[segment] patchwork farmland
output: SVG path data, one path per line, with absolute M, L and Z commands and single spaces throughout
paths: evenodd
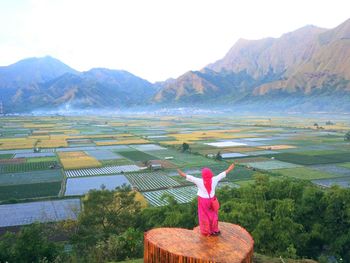
M 270 117 L 252 116 L 236 117 L 221 114 L 213 116 L 144 116 L 136 115 L 104 117 L 100 116 L 84 117 L 69 117 L 59 116 L 39 117 L 5 116 L 0 118 L 0 203 L 0 211 L 23 210 L 28 214 L 19 213 L 18 219 L 14 219 L 15 224 L 25 224 L 34 220 L 45 221 L 76 218 L 67 208 L 71 202 L 76 212 L 80 211 L 80 197 L 94 189 L 113 189 L 124 184 L 129 185 L 152 206 L 161 206 L 167 204 L 167 194 L 180 203 L 190 202 L 196 195 L 196 188 L 177 174 L 176 169 L 180 168 L 192 175 L 200 177 L 200 172 L 203 167 L 210 167 L 217 174 L 225 170 L 229 163 L 236 162 L 236 170 L 224 179 L 221 186 L 236 187 L 251 183 L 257 173 L 263 173 L 276 180 L 283 177 L 290 177 L 302 180 L 308 180 L 321 187 L 330 187 L 334 184 L 343 187 L 350 187 L 350 142 L 344 141 L 344 135 L 350 128 L 350 121 L 345 117 L 340 116 L 331 120 L 321 116 L 297 117 Z M 0 217 L 0 227 L 9 223 L 5 217 Z M 57 203 L 44 203 L 53 198 L 57 199 Z M 79 201 L 64 201 L 72 196 Z M 56 211 L 60 211 L 58 217 L 52 216 Z M 48 215 L 45 220 L 40 213 Z M 337 124 L 328 126 L 329 121 Z

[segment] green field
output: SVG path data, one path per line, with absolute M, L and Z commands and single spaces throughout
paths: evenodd
M 129 151 L 119 152 L 119 154 L 128 159 L 135 161 L 146 161 L 158 159 L 156 157 L 146 153 L 140 151 L 134 150 L 136 151 Z
M 0 159 L 9 159 L 13 157 L 13 154 L 0 154 Z
M 20 185 L 0 186 L 0 201 L 11 200 L 16 199 L 20 199 L 35 198 L 42 197 L 57 196 L 59 192 L 61 187 L 61 183 L 59 182 L 52 182 L 50 183 L 27 184 Z
M 39 162 L 34 162 L 15 164 L 6 164 L 0 165 L 0 173 L 10 173 L 25 172 L 39 170 L 43 170 L 50 169 L 50 167 L 54 167 L 58 165 L 57 161 L 41 161 Z
M 274 155 L 276 159 L 280 160 L 281 161 L 293 163 L 303 165 L 324 164 L 335 163 L 350 162 L 350 152 L 343 152 L 339 153 L 329 153 L 318 155 L 314 155 L 298 153 L 283 153 Z
M 61 182 L 63 177 L 62 176 L 61 171 L 56 169 L 57 170 L 55 170 L 33 171 L 29 172 L 0 174 L 0 184 L 1 186 L 8 185 L 31 184 L 39 183 L 56 182 Z
M 122 158 L 124 159 L 120 159 L 104 160 L 100 160 L 100 164 L 101 162 L 103 166 L 107 166 L 120 165 L 127 165 L 134 164 L 134 162 L 128 159 L 126 159 Z
M 57 161 L 57 158 L 55 157 L 38 157 L 34 158 L 27 158 L 26 161 L 28 163 L 33 163 L 46 162 L 50 162 Z
M 285 176 L 292 177 L 305 180 L 311 180 L 318 179 L 331 178 L 340 177 L 333 174 L 328 173 L 314 170 L 304 167 L 299 167 L 301 168 L 286 169 L 274 170 L 274 172 Z
M 350 162 L 342 164 L 340 164 L 338 165 L 346 168 L 350 168 Z

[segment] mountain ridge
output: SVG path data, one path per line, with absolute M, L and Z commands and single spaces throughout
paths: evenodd
M 208 65 L 198 72 L 204 73 L 204 78 L 209 79 L 216 74 L 216 79 L 221 78 L 221 83 L 225 83 L 227 77 L 238 73 L 241 79 L 232 78 L 227 85 L 216 85 L 219 90 L 224 87 L 226 92 L 220 100 L 229 102 L 229 105 L 244 105 L 248 102 L 254 102 L 264 103 L 267 107 L 279 101 L 283 103 L 286 97 L 293 98 L 298 98 L 306 105 L 305 98 L 310 97 L 310 108 L 319 108 L 324 106 L 317 104 L 317 97 L 327 96 L 331 93 L 349 98 L 350 84 L 350 19 L 331 30 L 309 25 L 283 35 L 279 38 L 267 38 L 256 40 L 239 39 L 222 59 Z M 169 85 L 163 87 L 156 95 L 157 103 L 180 103 L 187 99 L 178 94 L 174 94 L 169 101 L 168 91 L 173 93 L 183 84 L 177 79 Z M 204 89 L 198 85 L 199 80 L 191 81 L 189 77 L 186 86 L 189 94 L 195 94 L 199 97 L 204 96 L 198 91 Z M 345 110 L 350 110 L 350 103 L 346 105 L 337 105 Z M 242 93 L 240 98 L 237 98 L 236 93 Z M 186 80 L 186 74 L 179 77 Z M 329 104 L 336 104 L 333 100 Z M 242 79 L 242 74 L 246 76 Z M 214 83 L 210 82 L 208 86 Z
M 350 18 L 333 29 L 326 29 L 311 25 L 305 26 L 276 38 L 269 37 L 258 40 L 239 39 L 230 49 L 224 57 L 196 71 L 189 71 L 176 78 L 153 84 L 125 70 L 115 70 L 104 68 L 93 68 L 87 71 L 79 72 L 55 58 L 48 56 L 41 58 L 28 58 L 7 66 L 0 67 L 0 98 L 8 112 L 24 112 L 42 108 L 55 108 L 65 105 L 71 105 L 77 108 L 119 108 L 137 106 L 193 106 L 200 105 L 208 107 L 218 104 L 230 107 L 288 109 L 324 110 L 325 108 L 350 111 L 350 60 Z

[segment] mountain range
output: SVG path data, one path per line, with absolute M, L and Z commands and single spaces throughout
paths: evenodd
M 52 57 L 26 59 L 5 67 L 0 67 L 0 99 L 8 112 L 26 112 L 41 108 L 51 109 L 68 105 L 77 108 L 120 108 L 149 105 L 166 107 L 196 105 L 205 107 L 220 106 L 250 110 L 343 111 L 350 111 L 350 19 L 333 29 L 326 29 L 313 26 L 307 26 L 283 35 L 279 38 L 266 38 L 258 40 L 239 39 L 223 58 L 204 67 L 198 71 L 190 71 L 175 79 L 171 79 L 153 84 L 126 71 L 95 68 L 85 72 L 79 72 Z

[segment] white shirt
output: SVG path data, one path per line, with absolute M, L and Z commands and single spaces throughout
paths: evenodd
M 198 188 L 198 190 L 197 195 L 203 198 L 210 198 L 214 197 L 215 195 L 215 189 L 219 181 L 226 177 L 226 171 L 222 172 L 218 175 L 213 177 L 212 180 L 212 188 L 210 193 L 210 197 L 208 195 L 208 193 L 204 185 L 203 179 L 201 178 L 197 178 L 193 176 L 189 175 L 186 175 L 186 180 L 195 183 Z

